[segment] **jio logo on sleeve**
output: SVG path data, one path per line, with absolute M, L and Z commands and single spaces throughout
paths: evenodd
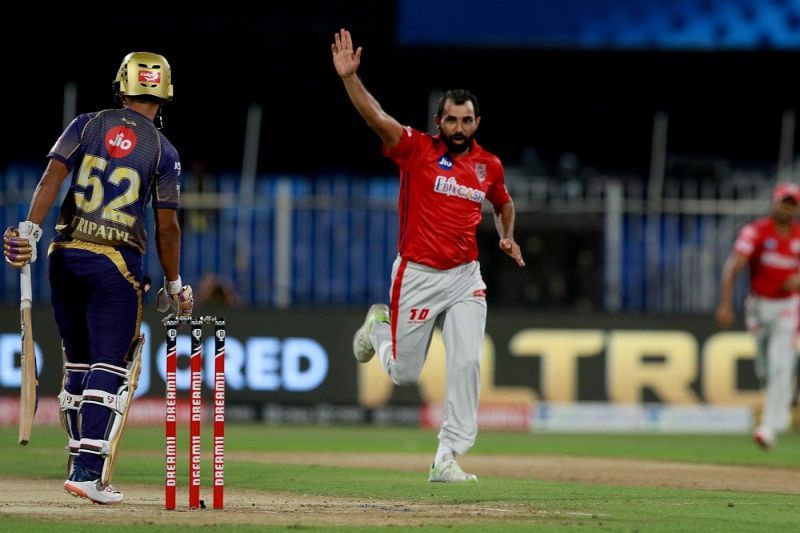
M 132 152 L 136 145 L 137 141 L 137 137 L 133 129 L 123 126 L 116 126 L 107 131 L 105 138 L 105 145 L 109 155 L 112 158 L 122 158 L 127 156 Z

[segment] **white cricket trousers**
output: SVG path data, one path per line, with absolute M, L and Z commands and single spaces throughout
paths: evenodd
M 771 299 L 749 295 L 745 304 L 747 329 L 755 335 L 757 350 L 755 365 L 756 373 L 761 383 L 762 388 L 767 387 L 760 429 L 768 431 L 772 435 L 785 431 L 790 425 L 790 408 L 795 385 L 796 343 L 800 297 L 796 295 L 781 299 Z
M 370 339 L 384 369 L 396 385 L 416 384 L 425 362 L 435 323 L 440 319 L 446 354 L 446 386 L 443 419 L 438 437 L 440 442 L 458 454 L 465 454 L 474 444 L 477 434 L 477 415 L 479 400 L 480 368 L 487 310 L 485 295 L 486 284 L 482 280 L 479 263 L 475 261 L 446 270 L 438 270 L 397 257 L 393 265 L 390 310 L 391 326 L 375 322 Z

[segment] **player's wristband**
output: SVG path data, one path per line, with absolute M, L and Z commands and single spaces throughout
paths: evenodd
M 167 293 L 171 295 L 176 294 L 181 291 L 182 285 L 182 281 L 180 275 L 179 275 L 176 280 L 170 281 L 165 280 L 165 286 Z

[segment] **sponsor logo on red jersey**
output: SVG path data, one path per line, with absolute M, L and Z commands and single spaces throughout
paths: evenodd
M 138 75 L 139 83 L 158 84 L 161 82 L 161 71 L 145 70 L 141 70 Z
M 105 136 L 105 145 L 109 155 L 112 158 L 122 158 L 127 156 L 132 152 L 136 145 L 137 141 L 137 137 L 134 131 L 130 128 L 123 126 L 115 126 L 108 131 Z
M 480 204 L 485 198 L 485 192 L 481 190 L 469 187 L 459 184 L 455 177 L 440 176 L 436 177 L 434 184 L 434 191 L 447 196 L 454 196 L 472 201 Z
M 760 257 L 761 264 L 778 269 L 791 270 L 797 269 L 799 265 L 797 257 L 789 256 L 776 252 L 770 252 L 763 252 Z

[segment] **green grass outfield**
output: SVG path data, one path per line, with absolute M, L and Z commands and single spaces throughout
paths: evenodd
M 399 501 L 446 506 L 474 503 L 519 506 L 536 510 L 525 519 L 492 520 L 466 526 L 458 524 L 424 523 L 406 527 L 391 527 L 392 531 L 484 530 L 511 531 L 534 529 L 629 531 L 800 531 L 800 498 L 797 494 L 628 487 L 509 478 L 483 477 L 477 485 L 442 485 L 426 483 L 426 471 L 409 472 L 369 468 L 276 464 L 228 458 L 225 467 L 227 489 L 353 498 L 366 501 Z M 746 435 L 597 435 L 482 432 L 471 455 L 505 455 L 511 460 L 521 455 L 569 456 L 631 458 L 723 465 L 747 465 L 796 471 L 800 488 L 800 434 L 784 435 L 775 449 L 767 453 L 758 450 Z M 261 426 L 229 424 L 226 430 L 226 452 L 404 452 L 433 454 L 436 446 L 436 431 L 406 428 Z M 66 434 L 58 427 L 35 427 L 31 442 L 26 448 L 16 444 L 17 428 L 0 427 L 0 476 L 12 484 L 14 478 L 53 480 L 55 488 L 64 478 Z M 130 427 L 127 431 L 117 469 L 118 483 L 152 485 L 155 496 L 163 491 L 163 428 Z M 90 514 L 55 523 L 43 517 L 6 513 L 0 500 L 0 531 L 86 531 Z M 267 518 L 263 524 L 208 526 L 220 531 L 270 531 Z M 185 427 L 179 435 L 179 481 L 187 480 Z M 210 427 L 204 427 L 204 480 L 210 478 Z M 295 525 L 277 527 L 273 529 L 319 529 L 299 516 Z M 147 531 L 176 531 L 176 527 L 155 523 L 147 526 Z M 132 531 L 144 529 L 142 525 L 128 525 L 122 520 L 113 530 Z M 373 530 L 377 527 L 325 527 L 320 529 Z M 210 499 L 210 490 L 204 486 L 204 498 Z

